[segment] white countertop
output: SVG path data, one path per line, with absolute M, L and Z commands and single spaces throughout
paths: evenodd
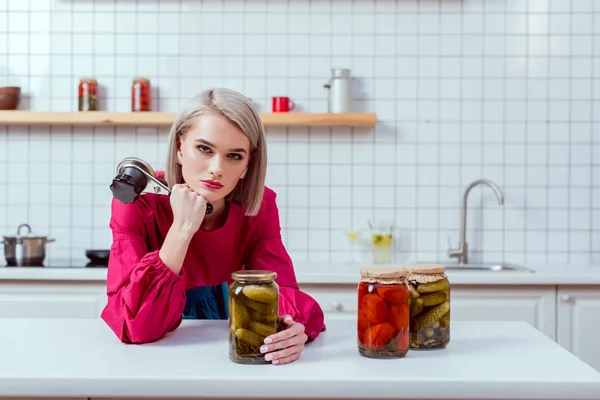
M 560 265 L 555 266 L 533 265 L 525 265 L 535 272 L 481 271 L 466 271 L 448 270 L 447 274 L 452 284 L 502 285 L 600 285 L 600 266 Z M 106 281 L 106 268 L 89 268 L 77 267 L 69 268 L 49 267 L 45 268 L 35 267 L 0 267 L 0 281 L 7 280 L 20 280 L 33 281 L 37 280 L 62 281 Z M 359 270 L 364 267 L 372 266 L 367 264 L 350 265 L 341 263 L 319 263 L 295 263 L 295 270 L 299 284 L 356 284 L 360 278 Z
M 239 365 L 228 360 L 227 321 L 185 320 L 178 329 L 160 341 L 144 345 L 126 345 L 121 343 L 100 319 L 0 319 L 0 352 L 3 361 L 0 365 L 0 396 L 112 396 L 116 397 L 151 396 L 211 398 L 222 396 L 233 398 L 323 398 L 470 399 L 600 399 L 600 374 L 525 322 L 453 322 L 451 326 L 451 342 L 446 350 L 425 352 L 410 351 L 404 359 L 380 360 L 363 358 L 356 350 L 355 320 L 332 319 L 328 321 L 328 330 L 306 348 L 300 360 L 288 365 Z

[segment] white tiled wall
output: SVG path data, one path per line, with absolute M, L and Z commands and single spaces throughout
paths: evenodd
M 326 112 L 326 82 L 332 67 L 349 67 L 356 78 L 357 111 L 377 111 L 380 121 L 375 128 L 269 129 L 269 185 L 278 191 L 285 241 L 295 261 L 347 260 L 348 243 L 340 231 L 352 224 L 366 225 L 368 218 L 392 218 L 398 227 L 397 261 L 446 259 L 447 236 L 456 247 L 459 236 L 461 193 L 468 183 L 477 178 L 490 178 L 504 190 L 506 204 L 499 206 L 489 188 L 473 190 L 469 199 L 468 234 L 472 261 L 571 263 L 597 263 L 600 259 L 600 141 L 596 127 L 600 44 L 600 7 L 594 0 L 353 0 L 118 0 L 0 0 L 0 84 L 22 85 L 25 95 L 21 109 L 76 111 L 76 87 L 80 77 L 95 77 L 103 87 L 102 109 L 128 111 L 131 79 L 135 76 L 149 77 L 154 87 L 154 110 L 177 111 L 185 99 L 210 86 L 225 86 L 242 91 L 268 113 L 270 96 L 290 95 L 301 111 Z M 163 163 L 167 128 L 82 128 L 67 126 L 24 128 L 0 126 L 0 232 L 13 235 L 18 223 L 29 222 L 36 232 L 57 238 L 49 247 L 50 256 L 82 258 L 84 249 L 109 247 L 109 186 L 117 163 L 125 156 L 143 157 L 159 169 Z

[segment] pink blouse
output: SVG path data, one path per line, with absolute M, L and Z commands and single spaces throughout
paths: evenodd
M 101 315 L 103 319 L 123 343 L 145 343 L 158 340 L 180 325 L 186 301 L 186 292 L 202 286 L 212 286 L 231 282 L 231 272 L 242 269 L 267 269 L 277 273 L 276 281 L 280 289 L 279 315 L 290 315 L 294 320 L 303 324 L 310 341 L 315 339 L 325 328 L 323 311 L 314 299 L 299 289 L 292 262 L 282 242 L 276 195 L 271 189 L 265 188 L 263 201 L 258 215 L 253 217 L 245 216 L 243 208 L 231 202 L 225 225 L 211 232 L 198 231 L 192 238 L 180 274 L 176 274 L 167 267 L 159 257 L 159 251 L 173 221 L 173 215 L 168 196 L 143 193 L 134 203 L 124 204 L 113 198 L 110 224 L 113 234 L 108 270 L 107 286 L 108 302 Z

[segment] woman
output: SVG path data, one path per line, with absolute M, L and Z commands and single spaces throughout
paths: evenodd
M 245 96 L 227 89 L 212 89 L 204 92 L 192 100 L 178 116 L 170 131 L 166 173 L 157 172 L 157 178 L 164 179 L 172 191 L 170 196 L 145 194 L 132 203 L 125 204 L 113 199 L 110 226 L 113 233 L 107 283 L 108 302 L 101 316 L 123 343 L 145 343 L 158 340 L 179 326 L 183 318 L 208 319 L 228 319 L 227 287 L 232 272 L 241 269 L 267 269 L 276 272 L 280 293 L 279 310 L 285 329 L 266 338 L 261 350 L 272 364 L 285 364 L 298 359 L 307 341 L 314 340 L 325 327 L 322 309 L 314 299 L 299 290 L 291 260 L 282 242 L 275 193 L 264 186 L 266 170 L 266 141 L 261 121 L 254 107 Z M 213 212 L 206 216 L 207 201 L 213 206 Z

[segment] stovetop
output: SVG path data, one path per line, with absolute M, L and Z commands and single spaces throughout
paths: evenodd
M 40 267 L 51 268 L 107 268 L 107 262 L 93 262 L 86 258 L 84 259 L 62 259 L 47 259 L 40 265 L 16 266 L 8 266 L 5 260 L 2 260 L 2 264 L 0 264 L 0 267 L 5 267 L 9 268 L 13 267 L 40 268 Z

